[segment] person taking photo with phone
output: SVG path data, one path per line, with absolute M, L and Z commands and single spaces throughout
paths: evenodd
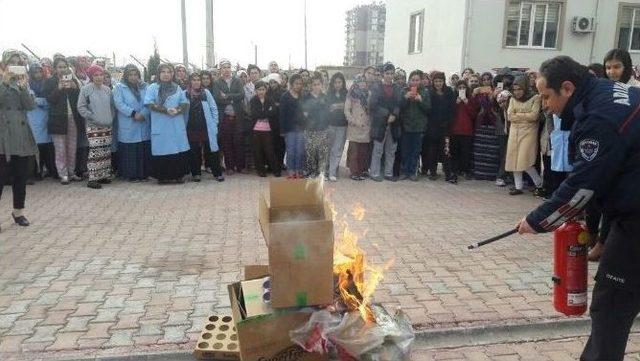
M 15 223 L 21 226 L 29 226 L 29 222 L 22 212 L 25 206 L 27 175 L 28 171 L 28 159 L 37 153 L 37 146 L 30 128 L 26 113 L 35 108 L 35 101 L 29 90 L 26 67 L 17 65 L 10 65 L 4 71 L 0 85 L 0 198 L 3 188 L 10 176 L 12 180 L 13 204 L 12 217 Z
M 85 122 L 78 112 L 77 107 L 80 85 L 79 81 L 73 75 L 65 58 L 59 56 L 54 60 L 53 67 L 56 73 L 44 83 L 44 94 L 50 104 L 48 129 L 53 139 L 55 151 L 55 160 L 57 171 L 63 185 L 69 184 L 70 181 L 78 181 L 82 179 L 75 174 L 76 162 L 76 153 L 78 134 L 85 131 Z

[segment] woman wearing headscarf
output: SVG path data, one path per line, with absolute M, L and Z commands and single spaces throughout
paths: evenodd
M 184 183 L 184 177 L 189 170 L 188 161 L 189 143 L 187 137 L 185 120 L 183 114 L 188 108 L 188 101 L 185 94 L 174 80 L 174 67 L 169 64 L 160 64 L 157 71 L 158 81 L 148 87 L 144 98 L 144 104 L 151 112 L 151 133 L 152 173 L 160 184 L 177 183 Z
M 213 77 L 211 71 L 205 70 L 201 70 L 200 73 L 203 88 L 209 90 L 213 95 Z
M 189 84 L 186 92 L 186 96 L 190 103 L 187 119 L 187 134 L 190 146 L 190 168 L 193 181 L 200 182 L 201 173 L 201 169 L 204 153 L 205 164 L 210 164 L 213 176 L 219 182 L 224 181 L 220 164 L 219 148 L 217 139 L 218 129 L 218 111 L 217 106 L 210 91 L 203 86 L 200 73 L 192 73 L 189 77 Z
M 538 149 L 538 132 L 541 104 L 539 95 L 534 95 L 530 90 L 528 77 L 522 76 L 516 79 L 512 89 L 513 95 L 509 103 L 507 114 L 507 119 L 510 123 L 505 164 L 505 170 L 513 172 L 514 178 L 515 188 L 511 190 L 509 194 L 514 195 L 522 194 L 523 184 L 523 172 L 527 172 L 535 184 L 536 188 L 541 188 L 542 184 L 542 180 L 534 166 L 536 160 Z
M 23 52 L 16 50 L 11 49 L 9 50 L 5 50 L 2 54 L 2 59 L 0 59 L 0 77 L 7 71 L 9 66 L 26 65 L 25 61 L 27 57 Z
M 347 132 L 347 138 L 349 142 L 347 157 L 347 164 L 350 170 L 352 180 L 361 181 L 365 179 L 365 174 L 368 162 L 370 158 L 370 133 L 371 121 L 369 113 L 369 103 L 370 93 L 368 87 L 368 83 L 362 73 L 355 76 L 353 84 L 350 89 L 345 103 L 344 112 L 348 123 Z
M 66 58 L 56 57 L 53 66 L 55 73 L 52 77 L 46 80 L 44 86 L 44 93 L 49 104 L 49 114 L 48 131 L 52 136 L 54 144 L 56 168 L 62 184 L 69 184 L 69 180 L 76 181 L 82 180 L 75 174 L 78 136 L 80 132 L 85 133 L 85 122 L 78 112 L 77 107 L 80 85 L 79 81 L 72 76 Z
M 28 226 L 29 222 L 23 214 L 25 203 L 28 166 L 28 159 L 36 154 L 37 147 L 27 119 L 27 112 L 35 108 L 34 98 L 30 93 L 26 75 L 14 74 L 7 68 L 3 74 L 0 86 L 0 194 L 9 177 L 12 177 L 13 205 L 12 217 L 15 223 L 21 226 Z
M 480 83 L 478 87 L 473 90 L 472 101 L 476 109 L 477 113 L 475 120 L 473 140 L 473 177 L 477 180 L 496 180 L 497 175 L 500 163 L 499 154 L 499 146 L 497 132 L 496 128 L 499 115 L 496 110 L 492 98 L 494 92 L 493 85 L 493 74 L 486 72 L 480 76 Z M 504 186 L 504 180 L 499 184 Z
M 175 67 L 175 82 L 179 85 L 181 89 L 186 90 L 189 81 L 188 80 L 188 72 L 186 66 L 182 64 L 176 64 Z
M 114 103 L 117 110 L 118 165 L 118 176 L 132 182 L 147 181 L 150 174 L 151 154 L 151 136 L 150 111 L 145 107 L 143 102 L 147 89 L 147 84 L 142 81 L 140 72 L 136 66 L 129 64 L 124 68 L 121 81 L 115 85 L 113 93 Z
M 280 126 L 278 117 L 280 105 L 280 100 L 283 94 L 286 90 L 281 87 L 281 76 L 277 73 L 272 73 L 263 79 L 269 86 L 267 93 L 267 97 L 272 100 L 276 114 L 271 124 L 271 131 L 273 139 L 274 157 L 275 168 L 281 171 L 284 167 L 284 160 L 286 148 L 284 137 L 280 134 Z
M 87 164 L 88 174 L 88 187 L 94 189 L 98 189 L 102 188 L 102 184 L 107 184 L 111 183 L 110 179 L 111 173 L 111 156 L 112 128 L 115 111 L 112 98 L 111 89 L 104 84 L 104 71 L 99 65 L 93 65 L 86 69 L 86 72 L 90 82 L 81 89 L 78 100 L 78 111 L 85 120 L 86 124 L 86 131 L 89 147 Z
M 34 97 L 36 107 L 27 113 L 28 120 L 35 140 L 38 146 L 38 164 L 37 175 L 41 178 L 47 175 L 57 179 L 57 173 L 55 165 L 55 156 L 52 138 L 47 129 L 49 117 L 49 105 L 44 94 L 45 73 L 42 67 L 39 63 L 30 64 L 29 71 L 29 87 Z

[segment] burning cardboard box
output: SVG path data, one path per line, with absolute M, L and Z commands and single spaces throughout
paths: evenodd
M 269 273 L 271 277 L 271 307 L 276 308 L 301 307 L 316 305 L 328 305 L 332 303 L 334 294 L 333 263 L 334 244 L 333 239 L 333 214 L 329 204 L 325 201 L 322 183 L 316 180 L 278 180 L 270 182 L 268 196 L 264 193 L 259 200 L 259 222 L 268 247 L 269 263 Z

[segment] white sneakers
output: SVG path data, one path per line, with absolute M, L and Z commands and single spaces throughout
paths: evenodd
M 329 181 L 333 182 L 337 182 L 337 177 L 333 176 L 329 176 Z

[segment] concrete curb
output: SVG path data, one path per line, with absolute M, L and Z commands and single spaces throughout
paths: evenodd
M 425 330 L 417 332 L 413 347 L 423 349 L 455 348 L 469 346 L 479 346 L 495 344 L 530 342 L 556 340 L 589 335 L 591 323 L 590 318 L 575 318 L 571 319 L 545 320 L 532 323 L 526 323 L 522 322 L 509 324 L 450 328 L 446 329 Z M 631 332 L 640 332 L 640 318 L 636 318 Z
M 458 327 L 442 329 L 423 330 L 416 332 L 416 337 L 412 349 L 440 349 L 479 346 L 497 344 L 546 341 L 585 336 L 589 334 L 591 320 L 587 318 L 574 318 L 570 319 L 547 320 L 530 323 L 521 322 L 508 324 L 464 327 Z M 110 356 L 86 358 L 56 359 L 58 361 L 85 361 L 89 360 L 102 361 L 194 361 L 191 351 L 175 352 L 153 353 L 122 356 Z M 640 332 L 640 318 L 636 318 L 632 329 L 634 333 Z

